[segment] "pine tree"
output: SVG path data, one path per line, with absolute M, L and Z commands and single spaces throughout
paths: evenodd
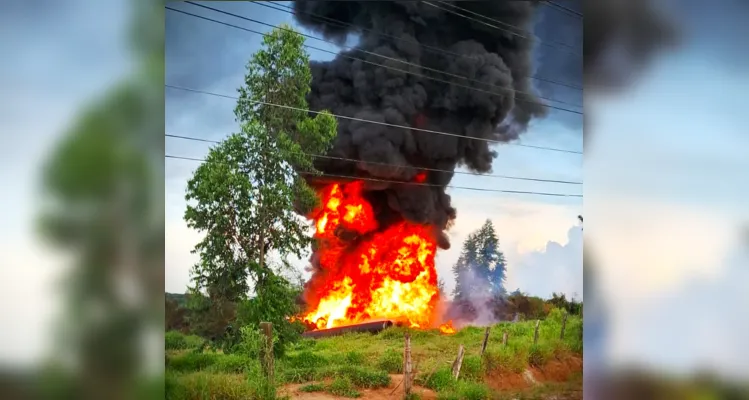
M 479 255 L 475 266 L 477 275 L 486 283 L 489 293 L 493 297 L 502 296 L 506 294 L 504 286 L 506 267 L 506 260 L 499 248 L 499 240 L 491 220 L 487 219 L 484 224 L 477 233 L 477 238 L 479 251 Z
M 460 257 L 452 269 L 455 278 L 456 284 L 452 294 L 455 301 L 466 300 L 469 289 L 466 280 L 466 275 L 469 271 L 473 271 L 473 265 L 475 264 L 477 252 L 477 238 L 475 233 L 470 233 L 464 242 Z

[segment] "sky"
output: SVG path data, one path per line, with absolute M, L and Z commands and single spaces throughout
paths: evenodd
M 450 232 L 452 248 L 438 253 L 436 263 L 438 272 L 449 292 L 455 286 L 450 267 L 457 261 L 462 242 L 470 232 L 479 228 L 487 218 L 492 220 L 498 232 L 501 248 L 508 261 L 506 287 L 548 297 L 555 291 L 580 298 L 583 292 L 581 255 L 582 243 L 577 217 L 582 211 L 582 199 L 486 193 L 454 189 L 449 192 L 458 216 Z M 245 64 L 260 44 L 262 36 L 167 10 L 166 19 L 166 84 L 233 96 L 243 81 Z M 185 208 L 184 194 L 187 182 L 198 163 L 190 160 L 166 159 L 167 242 L 166 291 L 183 293 L 189 282 L 189 270 L 198 259 L 189 252 L 201 236 L 187 228 L 182 218 Z M 166 133 L 217 140 L 239 130 L 233 115 L 234 100 L 186 92 L 166 88 Z M 496 147 L 499 154 L 493 165 L 493 174 L 582 182 L 582 155 L 507 145 Z M 569 117 L 558 112 L 544 120 L 535 122 L 518 143 L 582 151 L 582 116 Z M 578 194 L 582 193 L 581 185 L 542 183 L 457 174 L 450 183 L 455 186 Z M 285 22 L 296 26 L 290 14 L 247 3 L 211 3 L 213 7 L 276 25 Z M 167 138 L 166 154 L 203 159 L 210 146 L 204 143 Z M 181 3 L 172 7 L 264 32 L 271 28 Z M 340 49 L 329 43 L 308 39 L 307 44 L 335 51 Z M 309 49 L 311 59 L 331 59 L 332 55 Z M 542 93 L 558 99 L 569 93 L 554 89 Z M 575 104 L 582 104 L 579 91 L 564 100 Z M 302 271 L 307 260 L 297 260 L 296 266 Z M 581 74 L 577 71 L 577 82 L 565 81 L 578 85 Z M 301 29 L 305 33 L 319 37 L 321 35 Z M 539 52 L 536 57 L 543 61 L 544 52 Z M 357 38 L 349 38 L 349 44 L 354 44 Z M 539 74 L 548 75 L 548 71 L 539 70 Z

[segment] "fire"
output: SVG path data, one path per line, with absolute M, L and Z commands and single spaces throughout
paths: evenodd
M 440 326 L 439 329 L 442 333 L 451 334 L 455 333 L 456 332 L 452 324 L 452 322 L 451 320 L 446 323 Z
M 377 319 L 391 319 L 415 328 L 425 329 L 436 327 L 436 308 L 439 298 L 435 265 L 436 243 L 427 227 L 405 221 L 396 222 L 381 230 L 371 205 L 362 195 L 362 181 L 343 184 L 332 184 L 321 192 L 322 208 L 314 215 L 319 261 L 322 272 L 314 275 L 307 288 L 306 297 L 311 310 L 299 318 L 320 329 L 346 325 Z M 348 234 L 348 241 L 342 239 L 347 231 L 357 233 L 355 241 Z M 455 332 L 451 329 L 442 331 L 448 333 Z

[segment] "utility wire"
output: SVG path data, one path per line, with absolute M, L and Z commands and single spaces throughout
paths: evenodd
M 553 45 L 542 40 L 535 35 L 531 35 L 531 38 L 520 33 L 514 32 L 490 23 L 483 21 L 477 19 L 436 5 L 428 1 L 421 1 L 424 3 L 436 8 L 459 16 L 473 21 L 508 33 L 515 36 L 526 39 L 526 40 L 535 39 L 540 45 L 544 45 L 551 48 L 560 49 L 560 48 Z M 573 50 L 572 46 L 561 42 L 554 42 L 559 46 L 563 46 L 569 48 L 565 51 L 575 56 L 580 57 L 581 55 Z M 495 22 L 499 22 L 519 30 L 523 31 L 522 29 L 506 23 L 482 16 Z M 457 6 L 451 5 L 457 9 L 466 10 Z
M 490 177 L 504 179 L 543 182 L 565 184 L 583 185 L 581 182 L 544 179 L 491 174 L 485 174 L 474 172 L 453 171 L 442 169 L 422 167 L 398 165 L 380 162 L 358 160 L 349 158 L 315 154 L 304 152 L 298 154 L 303 154 L 314 158 L 327 159 L 367 164 L 401 168 L 411 168 L 417 170 L 450 173 L 466 175 L 472 175 L 482 177 Z M 211 143 L 220 143 L 220 141 L 194 137 L 168 134 L 164 134 L 167 137 Z
M 538 97 L 543 99 L 571 105 L 581 107 L 581 106 L 557 100 L 549 99 L 537 96 L 533 94 L 482 82 L 473 80 L 473 79 L 427 67 L 422 66 L 405 61 L 371 52 L 364 50 L 342 45 L 299 32 L 292 31 L 302 36 L 332 44 L 339 47 L 353 50 L 409 65 L 418 68 L 432 71 L 465 80 L 477 82 L 482 85 L 493 86 L 505 91 Z M 451 85 L 492 95 L 500 95 L 497 93 L 445 80 L 394 67 L 381 64 L 367 60 L 304 44 L 303 47 L 358 61 L 407 74 Z M 246 31 L 264 36 L 268 36 L 268 34 L 213 19 L 188 12 L 172 8 L 167 6 L 166 9 L 224 25 Z M 273 28 L 288 31 L 290 30 L 260 21 L 200 4 L 194 3 L 190 1 L 185 1 L 187 3 L 245 20 Z M 545 107 L 576 114 L 583 115 L 583 112 L 547 104 L 527 100 L 520 98 L 516 98 L 515 101 L 539 105 Z
M 445 187 L 455 189 L 490 192 L 508 193 L 515 194 L 530 194 L 543 196 L 566 197 L 573 197 L 582 198 L 583 196 L 579 194 L 549 193 L 545 192 L 523 191 L 506 190 L 469 187 L 415 182 L 410 182 L 391 180 L 373 178 L 350 176 L 324 173 L 298 172 L 298 174 L 331 177 L 344 179 L 361 180 L 380 182 L 402 184 L 421 186 L 440 187 Z M 201 162 L 206 162 L 206 160 L 197 158 L 178 156 L 165 154 L 165 158 L 177 159 Z
M 283 12 L 294 15 L 296 13 L 304 14 L 325 22 L 330 25 L 332 24 L 356 29 L 365 32 L 376 34 L 380 36 L 403 42 L 417 45 L 435 54 L 439 54 L 448 55 L 457 58 L 464 58 L 475 59 L 476 55 L 461 54 L 437 47 L 421 43 L 415 40 L 411 40 L 401 37 L 388 34 L 374 29 L 366 28 L 339 20 L 334 18 L 323 16 L 315 13 L 295 10 L 290 6 L 272 3 L 272 5 L 253 1 L 252 4 Z M 519 77 L 531 79 L 562 86 L 577 90 L 583 90 L 582 87 L 537 76 L 529 75 L 519 75 Z
M 581 18 L 583 17 L 583 14 L 579 12 L 562 5 L 558 4 L 553 1 L 543 1 L 554 8 L 567 12 L 567 13 L 575 15 Z
M 456 134 L 414 127 L 364 119 L 334 114 L 327 112 L 334 117 L 368 123 L 405 129 L 425 132 L 466 139 L 483 141 L 491 143 L 531 148 L 575 154 L 583 154 L 582 152 L 570 150 L 547 147 L 505 142 L 491 139 L 466 136 Z M 238 97 L 226 95 L 178 86 L 165 84 L 165 87 L 180 90 L 203 94 L 230 99 L 239 100 Z M 321 111 L 316 111 L 290 106 L 260 101 L 253 101 L 244 99 L 249 103 L 260 104 L 316 114 L 324 113 Z

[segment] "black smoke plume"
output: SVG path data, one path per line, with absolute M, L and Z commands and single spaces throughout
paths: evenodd
M 321 160 L 317 167 L 325 173 L 402 181 L 413 181 L 421 167 L 452 171 L 461 164 L 476 172 L 489 172 L 496 154 L 487 142 L 464 138 L 471 137 L 507 142 L 518 138 L 526 129 L 530 120 L 546 115 L 546 107 L 533 95 L 529 77 L 533 74 L 532 61 L 533 40 L 531 32 L 536 2 L 494 0 L 490 1 L 295 1 L 295 19 L 304 27 L 342 44 L 352 35 L 358 35 L 360 41 L 355 49 L 340 52 L 332 61 L 313 62 L 311 66 L 313 78 L 308 102 L 312 110 L 326 109 L 340 115 L 461 135 L 456 137 L 362 122 L 339 119 L 339 128 L 331 156 L 360 160 L 359 162 Z M 425 183 L 437 185 L 432 187 L 401 184 L 379 184 L 378 191 L 369 194 L 380 219 L 403 218 L 413 222 L 432 224 L 442 248 L 450 247 L 444 231 L 457 214 L 444 187 L 452 180 L 453 173 L 428 172 Z M 467 80 L 438 73 L 434 70 L 471 78 Z M 451 4 L 470 10 L 473 14 L 452 8 Z M 491 16 L 494 22 L 475 15 Z M 366 162 L 393 164 L 389 166 L 370 164 Z M 465 18 L 454 13 L 466 15 L 473 19 Z M 385 59 L 370 53 L 390 57 Z

